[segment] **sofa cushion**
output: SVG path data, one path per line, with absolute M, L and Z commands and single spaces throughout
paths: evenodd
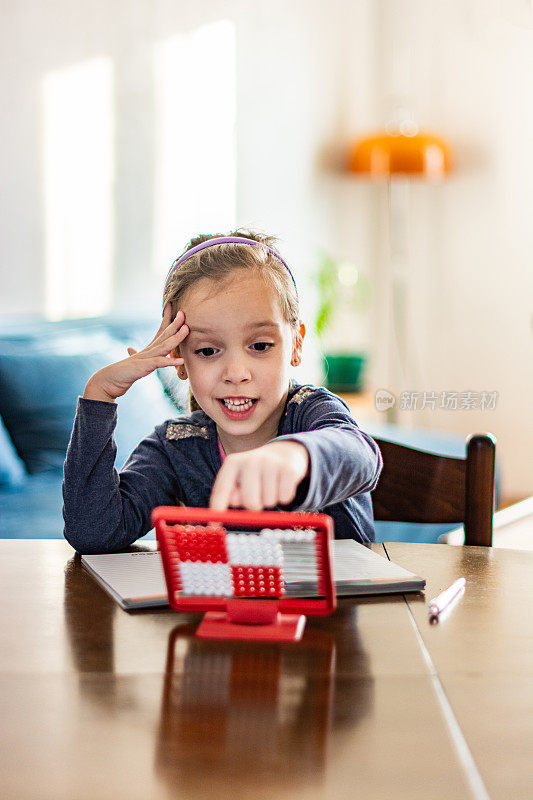
M 12 441 L 30 473 L 61 470 L 72 429 L 78 395 L 82 395 L 86 382 L 93 373 L 104 366 L 127 357 L 126 345 L 111 336 L 106 330 L 95 327 L 87 331 L 65 330 L 58 332 L 51 329 L 33 340 L 16 339 L 0 341 L 0 411 Z M 164 393 L 157 375 L 153 373 L 134 384 L 124 396 L 118 399 L 118 422 L 115 437 L 118 449 L 116 463 L 118 469 L 140 440 L 162 421 L 176 416 L 176 410 Z
M 55 321 L 47 320 L 41 317 L 21 317 L 10 321 L 2 320 L 0 327 L 0 355 L 6 343 L 25 344 L 31 349 L 44 338 L 61 336 L 68 337 L 79 335 L 85 337 L 94 333 L 107 332 L 112 338 L 123 344 L 125 356 L 130 345 L 139 350 L 146 346 L 152 339 L 160 324 L 160 319 L 156 317 L 144 317 L 137 315 L 110 314 L 97 317 L 73 318 Z M 165 392 L 179 413 L 187 413 L 188 383 L 178 379 L 174 367 L 157 369 L 156 373 L 163 386 Z
M 27 477 L 24 463 L 20 458 L 14 446 L 4 425 L 3 421 L 0 416 L 0 485 L 3 490 L 9 489 L 23 485 Z

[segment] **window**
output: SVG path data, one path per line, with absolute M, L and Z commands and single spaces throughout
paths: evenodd
M 102 314 L 109 310 L 111 299 L 113 144 L 112 93 L 112 65 L 110 59 L 103 57 L 48 74 L 44 80 L 44 143 L 46 251 L 45 314 L 51 319 Z

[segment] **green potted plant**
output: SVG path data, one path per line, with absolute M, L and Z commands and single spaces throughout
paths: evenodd
M 348 261 L 335 259 L 325 252 L 321 252 L 315 278 L 315 283 L 318 294 L 318 305 L 315 320 L 315 330 L 322 349 L 322 360 L 324 385 L 333 392 L 357 392 L 363 389 L 365 369 L 368 357 L 364 319 L 364 312 L 369 308 L 370 286 L 366 278 L 354 264 Z

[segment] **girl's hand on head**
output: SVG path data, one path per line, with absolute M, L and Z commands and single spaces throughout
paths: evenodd
M 251 510 L 260 510 L 290 503 L 294 499 L 299 484 L 307 475 L 309 468 L 309 456 L 306 447 L 299 442 L 290 441 L 274 441 L 253 450 L 228 455 L 223 463 L 214 483 L 211 493 L 209 507 L 213 509 L 222 510 L 232 507 L 240 507 Z
M 137 351 L 131 347 L 127 348 L 130 357 L 105 367 L 94 374 L 89 380 L 85 388 L 84 397 L 112 402 L 117 398 L 125 394 L 135 381 L 146 376 L 158 368 L 173 366 L 179 366 L 184 363 L 184 359 L 179 357 L 172 357 L 171 353 L 179 346 L 189 333 L 189 329 L 185 322 L 184 312 L 180 310 L 171 322 L 171 306 L 170 301 L 165 307 L 161 324 L 153 339 L 143 350 Z

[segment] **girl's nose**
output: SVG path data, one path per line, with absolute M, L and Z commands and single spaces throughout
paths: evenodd
M 232 356 L 228 355 L 228 357 L 225 361 L 223 375 L 224 382 L 238 383 L 250 380 L 251 376 L 250 371 L 247 367 L 245 357 L 236 355 Z

